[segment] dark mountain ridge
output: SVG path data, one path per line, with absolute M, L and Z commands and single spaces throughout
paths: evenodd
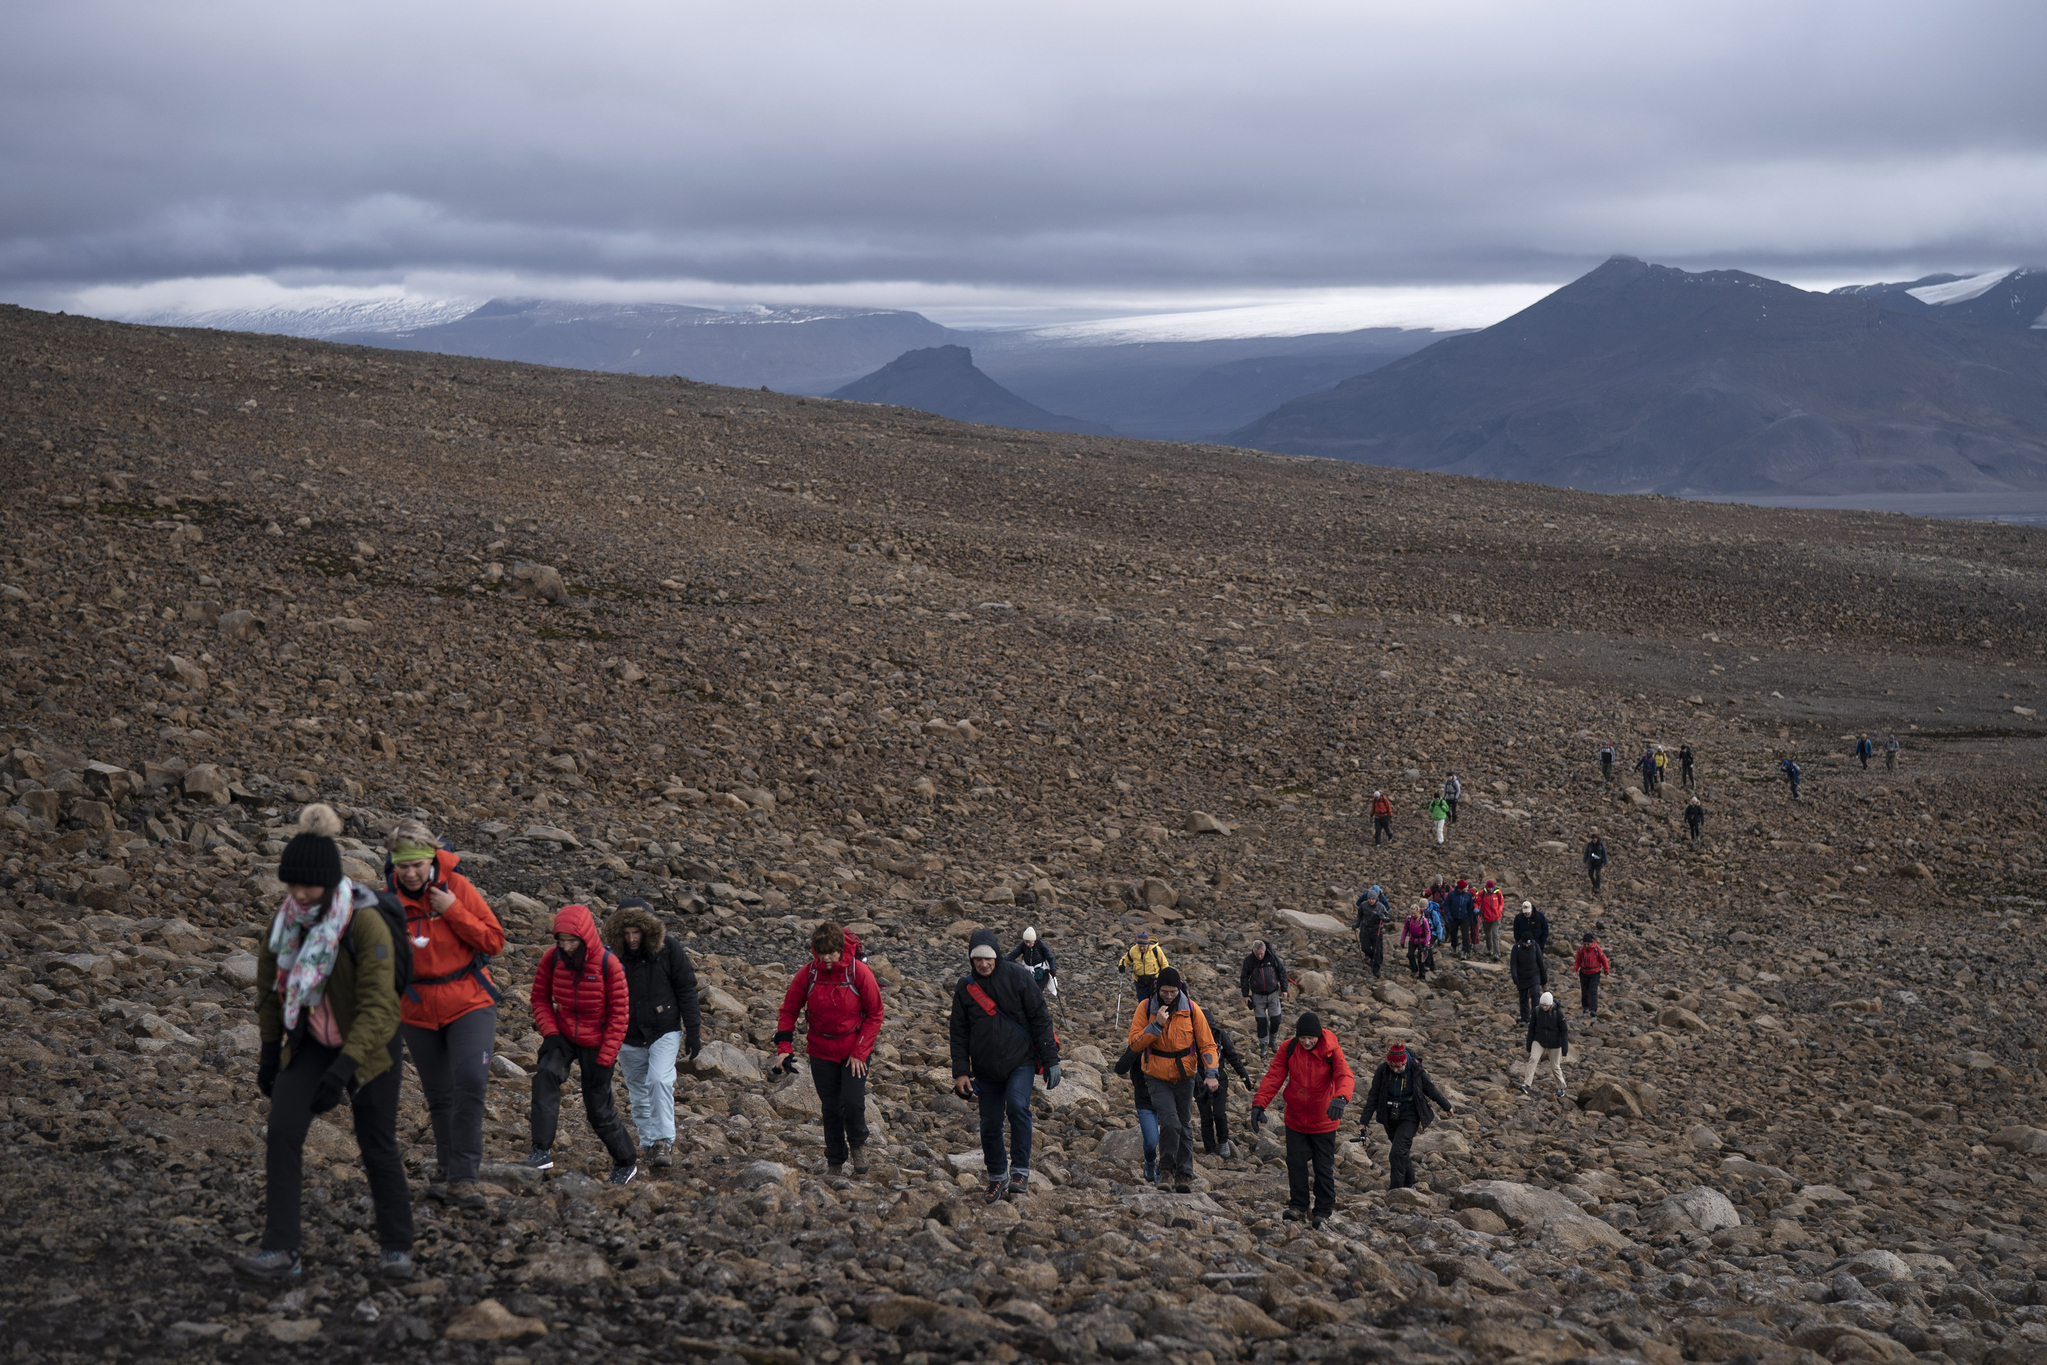
M 831 393 L 832 398 L 915 408 L 957 420 L 1019 429 L 1109 435 L 1106 426 L 1049 412 L 1003 388 L 973 364 L 971 351 L 964 346 L 946 345 L 908 351 L 876 371 Z

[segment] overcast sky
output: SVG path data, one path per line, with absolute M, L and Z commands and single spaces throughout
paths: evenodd
M 1810 285 L 2047 261 L 2047 6 L 2036 1 L 1543 3 L 1059 3 L 558 4 L 96 2 L 6 6 L 0 28 L 0 298 L 43 306 L 125 295 L 221 299 L 253 289 L 401 285 L 423 292 L 872 303 L 922 308 L 947 321 L 1232 305 L 1375 287 L 1518 286 L 1566 281 L 1616 251 L 1689 267 L 1736 266 Z

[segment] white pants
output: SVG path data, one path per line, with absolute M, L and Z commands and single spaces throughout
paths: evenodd
M 1559 1048 L 1546 1048 L 1538 1042 L 1530 1041 L 1528 1060 L 1523 1085 L 1531 1085 L 1542 1064 L 1547 1061 L 1553 1067 L 1557 1084 L 1560 1089 L 1567 1085 L 1563 1069 L 1563 1050 Z
M 1438 819 L 1433 822 L 1436 843 L 1440 845 L 1444 843 L 1446 824 L 1446 819 Z
M 643 1149 L 656 1141 L 674 1141 L 674 1095 L 678 1054 L 684 1036 L 681 1031 L 670 1031 L 648 1046 L 622 1046 L 618 1055 L 618 1067 L 626 1084 L 632 1116 L 639 1144 Z

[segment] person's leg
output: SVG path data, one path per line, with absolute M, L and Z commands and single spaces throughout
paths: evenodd
M 1545 1059 L 1549 1061 L 1553 1067 L 1557 1085 L 1560 1091 L 1566 1089 L 1568 1084 L 1564 1071 L 1564 1059 L 1562 1049 L 1558 1048 L 1544 1049 Z
M 558 1132 L 561 1088 L 566 1083 L 574 1052 L 572 1046 L 558 1035 L 543 1042 L 531 1085 L 530 1120 L 532 1147 L 545 1152 L 553 1147 Z
M 1531 1085 L 1538 1069 L 1544 1050 L 1539 1042 L 1531 1041 L 1528 1045 L 1528 1055 L 1522 1083 L 1524 1089 Z
M 646 1083 L 649 1099 L 649 1112 L 646 1124 L 638 1127 L 642 1141 L 673 1141 L 675 1136 L 674 1099 L 678 1058 L 684 1035 L 678 1030 L 663 1035 L 649 1046 L 646 1064 Z
M 1010 1142 L 1010 1176 L 1013 1182 L 1027 1178 L 1030 1170 L 1033 1139 L 1033 1120 L 1030 1105 L 1035 1075 L 1034 1065 L 1026 1064 L 1015 1069 L 1010 1075 L 1004 1091 L 1004 1112 L 1009 1126 Z
M 597 1053 L 595 1048 L 583 1050 L 580 1059 L 585 1115 L 590 1127 L 607 1149 L 615 1168 L 629 1168 L 635 1165 L 635 1150 L 616 1112 L 613 1085 L 614 1068 L 596 1064 Z
M 1146 1077 L 1153 1109 L 1159 1128 L 1159 1166 L 1162 1174 L 1191 1169 L 1192 1159 L 1189 1113 L 1182 1109 L 1176 1083 L 1153 1077 Z M 1191 1102 L 1191 1089 L 1187 1097 Z
M 1140 976 L 1133 979 L 1133 986 L 1137 1000 L 1147 999 L 1153 992 L 1156 984 L 1156 976 Z
M 1333 1213 L 1336 1195 L 1335 1168 L 1335 1146 L 1338 1134 L 1334 1131 L 1305 1135 L 1309 1140 L 1313 1177 L 1313 1216 L 1324 1220 Z
M 1449 821 L 1456 824 L 1458 817 L 1458 808 L 1459 802 L 1455 799 L 1448 802 Z
M 395 1038 L 389 1048 L 393 1064 L 368 1084 L 359 1087 L 352 1103 L 353 1126 L 371 1196 L 380 1251 L 410 1251 L 415 1236 L 410 1194 L 396 1132 L 402 1073 L 398 1060 L 398 1044 Z M 464 1178 L 449 1172 L 448 1179 L 475 1179 L 473 1172 Z
M 1192 1099 L 1194 1090 L 1203 1083 L 1193 1078 L 1174 1082 L 1175 1109 L 1181 1132 L 1180 1155 L 1177 1169 L 1182 1178 L 1191 1178 L 1194 1170 L 1194 1131 L 1192 1109 Z
M 616 1067 L 625 1084 L 629 1103 L 628 1107 L 639 1148 L 644 1151 L 654 1141 L 648 1130 L 651 1124 L 651 1098 L 648 1092 L 647 1080 L 649 1047 L 627 1044 L 620 1047 Z
M 454 1102 L 450 1042 L 446 1031 L 401 1023 L 399 1034 L 418 1076 L 421 1093 L 427 1105 L 434 1139 L 435 1158 L 441 1180 L 450 1181 L 456 1178 L 452 1172 L 455 1165 L 453 1125 Z
M 1197 1087 L 1195 1101 L 1201 1136 L 1201 1150 L 1206 1153 L 1214 1153 L 1218 1148 L 1212 1102 L 1213 1096 L 1203 1087 Z
M 1204 1085 L 1199 1088 L 1200 1093 L 1209 1095 L 1209 1106 L 1213 1113 L 1215 1139 L 1218 1150 L 1229 1143 L 1230 1137 L 1227 1099 L 1229 1086 L 1228 1076 L 1226 1071 L 1221 1078 L 1221 1083 L 1216 1091 L 1210 1094 Z
M 1312 1151 L 1309 1135 L 1301 1133 L 1289 1127 L 1285 1129 L 1286 1162 L 1289 1192 L 1289 1207 L 1306 1214 L 1311 1207 L 1310 1170 Z
M 291 1064 L 281 1071 L 274 1082 L 266 1131 L 265 1189 L 265 1226 L 259 1249 L 298 1252 L 301 1244 L 301 1208 L 303 1173 L 303 1145 L 313 1118 L 310 1105 L 321 1078 L 339 1051 L 309 1042 L 294 1053 Z
M 848 1158 L 848 1142 L 843 1117 L 841 1086 L 844 1072 L 840 1064 L 811 1057 L 809 1065 L 820 1106 L 825 1139 L 826 1158 L 829 1165 L 842 1165 Z
M 1444 842 L 1446 821 L 1439 819 L 1434 822 L 1434 827 L 1435 841 L 1440 847 Z
M 450 1095 L 448 1137 L 440 1152 L 444 1178 L 451 1183 L 473 1181 L 478 1177 L 482 1154 L 482 1134 L 489 1080 L 489 1064 L 498 1023 L 497 1006 L 485 1006 L 453 1020 L 442 1032 L 446 1045 Z
M 1160 1136 L 1158 1123 L 1155 1112 L 1149 1109 L 1138 1109 L 1137 1114 L 1138 1123 L 1143 1145 L 1145 1162 L 1149 1166 L 1157 1161 Z
M 1415 1184 L 1411 1156 L 1412 1144 L 1418 1130 L 1418 1119 L 1403 1119 L 1387 1129 L 1392 1148 L 1389 1155 L 1389 1188 L 1409 1188 Z

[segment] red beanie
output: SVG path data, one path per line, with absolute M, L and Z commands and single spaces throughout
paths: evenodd
M 1468 881 L 1464 879 L 1460 878 L 1456 884 L 1457 889 L 1468 889 Z
M 1386 1057 L 1388 1064 L 1396 1067 L 1405 1063 L 1408 1055 L 1403 1044 L 1396 1043 L 1390 1049 Z

